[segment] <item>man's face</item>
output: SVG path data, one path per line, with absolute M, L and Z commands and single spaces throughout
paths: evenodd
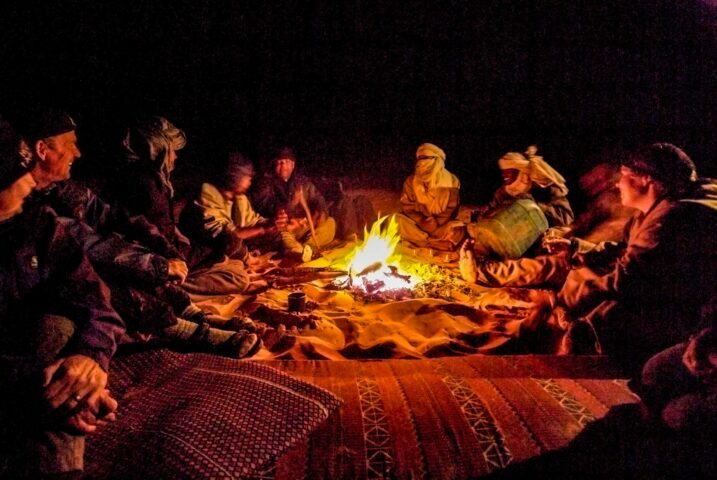
M 253 178 L 250 176 L 241 176 L 239 180 L 235 185 L 233 191 L 234 195 L 242 195 L 247 193 L 251 185 Z
M 636 208 L 644 198 L 647 192 L 649 181 L 649 177 L 638 173 L 623 165 L 620 169 L 620 177 L 616 185 L 620 193 L 621 201 L 624 206 Z
M 25 199 L 32 191 L 36 184 L 31 174 L 27 173 L 12 184 L 0 193 L 0 218 L 7 219 L 21 212 L 23 203 Z
M 276 160 L 275 165 L 275 172 L 278 177 L 285 181 L 288 181 L 293 173 L 295 164 L 294 160 L 283 158 Z
M 503 169 L 505 170 L 501 170 L 501 174 L 504 184 L 507 185 L 512 184 L 517 178 L 519 174 L 519 170 L 515 169 Z
M 78 148 L 76 135 L 74 131 L 71 131 L 39 141 L 37 147 L 39 159 L 37 168 L 41 169 L 44 175 L 53 181 L 62 181 L 70 178 L 70 173 L 71 167 L 75 159 L 81 157 L 81 153 Z

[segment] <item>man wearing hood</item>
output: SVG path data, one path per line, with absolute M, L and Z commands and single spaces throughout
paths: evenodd
M 228 319 L 207 314 L 192 303 L 188 295 L 180 286 L 187 276 L 187 266 L 175 247 L 150 223 L 142 216 L 129 216 L 124 209 L 111 206 L 98 197 L 92 190 L 71 179 L 71 166 L 81 155 L 77 142 L 75 121 L 66 113 L 52 108 L 26 112 L 21 122 L 21 132 L 29 142 L 36 163 L 32 173 L 38 185 L 28 202 L 35 206 L 49 206 L 59 215 L 77 220 L 67 225 L 83 242 L 83 247 L 94 267 L 111 288 L 113 305 L 126 323 L 128 331 L 173 338 L 182 337 L 178 346 L 234 356 L 241 356 L 250 349 L 236 344 L 258 344 L 257 338 L 231 332 L 209 329 L 207 322 L 225 324 Z M 187 329 L 197 333 L 192 336 L 185 335 Z
M 537 147 L 529 146 L 524 155 L 517 152 L 509 152 L 499 159 L 498 163 L 504 183 L 496 192 L 487 208 L 495 209 L 515 199 L 526 198 L 533 199 L 546 217 L 550 227 L 560 227 L 572 225 L 574 219 L 574 215 L 567 197 L 568 191 L 564 177 L 546 162 L 542 156 L 537 155 Z
M 442 149 L 432 143 L 424 143 L 417 148 L 416 155 L 415 172 L 405 180 L 400 198 L 401 206 L 401 213 L 396 215 L 402 240 L 419 247 L 430 247 L 438 250 L 453 251 L 465 234 L 465 227 L 463 223 L 455 220 L 458 213 L 460 180 L 445 168 L 446 154 Z
M 178 157 L 177 152 L 186 146 L 186 134 L 164 117 L 151 117 L 139 121 L 129 129 L 123 143 L 125 150 L 125 161 L 113 186 L 112 197 L 133 215 L 141 215 L 158 227 L 160 232 L 183 256 L 190 270 L 182 287 L 190 293 L 212 295 L 244 293 L 250 285 L 249 276 L 242 261 L 228 258 L 221 253 L 209 252 L 202 248 L 194 248 L 190 241 L 178 229 L 175 214 L 174 189 L 171 178 Z

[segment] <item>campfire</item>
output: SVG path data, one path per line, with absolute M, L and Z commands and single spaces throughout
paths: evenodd
M 394 216 L 383 216 L 373 223 L 370 229 L 364 232 L 364 240 L 353 248 L 341 261 L 338 266 L 349 273 L 347 275 L 336 280 L 336 284 L 352 291 L 366 298 L 377 298 L 382 300 L 403 298 L 412 296 L 413 289 L 421 282 L 421 278 L 404 270 L 401 265 L 401 255 L 395 250 L 400 240 L 398 225 Z

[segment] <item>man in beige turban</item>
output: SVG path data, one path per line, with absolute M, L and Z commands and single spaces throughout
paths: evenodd
M 561 227 L 571 225 L 574 219 L 574 215 L 567 198 L 568 189 L 564 177 L 548 164 L 542 157 L 537 155 L 537 147 L 531 145 L 524 154 L 513 152 L 506 153 L 498 162 L 504 182 L 503 186 L 497 191 L 489 205 L 490 209 L 497 208 L 514 199 L 527 198 L 534 200 L 545 215 L 550 227 Z
M 492 211 L 506 207 L 516 200 L 527 200 L 534 203 L 544 215 L 549 227 L 559 227 L 563 230 L 573 222 L 574 216 L 567 198 L 568 189 L 564 177 L 549 165 L 542 157 L 537 155 L 537 147 L 529 146 L 525 153 L 509 152 L 499 159 L 498 163 L 504 183 L 495 193 L 485 210 Z M 464 244 L 459 253 L 459 265 L 462 277 L 468 281 L 496 287 L 501 286 L 522 286 L 538 284 L 549 285 L 561 285 L 565 278 L 567 265 L 564 258 L 553 256 L 539 256 L 535 258 L 521 254 L 520 258 L 495 260 L 482 259 L 476 266 L 473 250 L 481 255 L 485 255 L 485 251 L 470 240 Z M 471 224 L 467 227 L 469 236 L 476 238 L 475 224 Z
M 437 146 L 429 143 L 425 143 L 417 148 L 416 157 L 415 172 L 405 180 L 400 200 L 402 208 L 401 214 L 396 215 L 402 240 L 420 247 L 430 247 L 439 250 L 453 250 L 463 238 L 465 233 L 464 224 L 455 220 L 458 212 L 460 182 L 457 177 L 445 169 L 445 152 Z

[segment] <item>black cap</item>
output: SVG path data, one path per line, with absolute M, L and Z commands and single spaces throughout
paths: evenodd
M 281 159 L 289 159 L 296 163 L 296 158 L 295 154 L 291 148 L 287 147 L 283 147 L 278 149 L 274 157 L 275 162 Z
M 0 115 L 0 191 L 4 190 L 20 178 L 31 171 L 34 165 L 33 157 L 29 151 L 22 153 L 20 148 L 22 139 L 12 126 Z
M 238 184 L 242 177 L 253 177 L 255 174 L 255 170 L 251 161 L 238 152 L 231 152 L 228 156 L 227 165 L 225 169 L 223 182 L 226 187 L 233 188 Z
M 679 190 L 692 184 L 697 180 L 696 166 L 689 156 L 681 149 L 670 143 L 657 143 L 641 148 L 627 158 L 623 165 L 636 172 L 648 175 L 660 183 L 669 190 Z
M 72 118 L 65 112 L 60 110 L 47 108 L 47 109 L 26 110 L 20 115 L 15 124 L 19 132 L 29 143 L 33 144 L 39 140 L 51 137 L 76 130 L 76 124 Z

